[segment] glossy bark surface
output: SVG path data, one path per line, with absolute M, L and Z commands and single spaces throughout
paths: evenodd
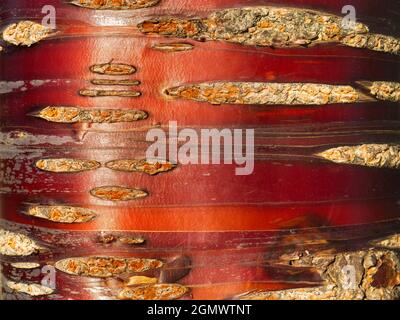
M 315 254 L 323 252 L 352 252 L 369 248 L 371 241 L 399 233 L 400 170 L 333 163 L 315 155 L 340 146 L 372 144 L 399 144 L 400 103 L 380 100 L 365 102 L 310 106 L 209 104 L 188 99 L 172 99 L 163 93 L 167 88 L 196 83 L 229 82 L 317 83 L 329 85 L 349 85 L 369 95 L 357 81 L 383 81 L 400 82 L 400 62 L 399 55 L 349 47 L 336 43 L 294 48 L 277 48 L 250 46 L 219 41 L 199 41 L 143 34 L 136 26 L 141 22 L 162 16 L 205 18 L 214 11 L 229 8 L 268 5 L 317 10 L 340 16 L 346 1 L 300 0 L 285 1 L 205 0 L 199 5 L 196 1 L 162 0 L 154 7 L 127 11 L 93 10 L 70 5 L 67 1 L 47 0 L 39 1 L 4 0 L 0 6 L 2 27 L 21 20 L 42 21 L 41 6 L 52 5 L 56 8 L 58 33 L 27 48 L 3 44 L 4 50 L 0 54 L 1 192 L 0 196 L 2 229 L 26 235 L 47 249 L 26 258 L 2 256 L 3 274 L 6 280 L 39 284 L 43 276 L 38 270 L 15 269 L 10 263 L 30 261 L 52 266 L 59 260 L 74 257 L 141 257 L 164 260 L 167 267 L 144 274 L 165 283 L 180 283 L 189 289 L 182 299 L 229 299 L 254 290 L 267 291 L 321 285 L 321 275 L 313 268 L 292 269 L 281 256 L 305 251 Z M 149 145 L 145 135 L 151 127 L 168 129 L 169 121 L 176 121 L 180 128 L 193 128 L 199 132 L 204 128 L 255 128 L 255 171 L 249 176 L 235 176 L 235 165 L 179 165 L 173 170 L 156 175 L 112 170 L 103 164 L 120 159 L 143 159 Z M 57 270 L 55 293 L 34 298 L 3 285 L 6 299 L 83 299 L 116 298 L 131 274 L 100 279 L 73 275 Z M 138 121 L 108 123 L 57 123 L 28 115 L 49 106 L 73 106 L 84 110 L 99 109 L 144 110 L 149 117 Z M 399 1 L 352 0 L 358 18 L 374 33 L 400 38 Z M 87 208 L 95 213 L 95 218 L 84 223 L 66 224 L 30 216 L 25 213 L 33 205 L 61 205 Z M 103 166 L 92 170 L 70 173 L 47 172 L 36 167 L 37 160 L 59 158 L 95 160 Z M 128 202 L 107 201 L 91 196 L 91 190 L 104 186 L 118 186 L 146 191 L 148 196 Z M 111 62 L 133 65 L 137 70 L 117 77 L 95 74 L 90 67 Z M 84 89 L 141 91 L 138 97 L 88 97 L 78 93 Z M 131 87 L 93 84 L 94 79 L 138 80 L 140 84 Z M 186 43 L 194 46 L 189 50 L 158 50 L 158 44 Z M 119 239 L 139 236 L 146 241 L 138 245 L 128 245 Z

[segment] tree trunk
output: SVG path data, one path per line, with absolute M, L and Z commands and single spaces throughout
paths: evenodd
M 308 0 L 270 1 L 268 6 L 252 0 L 203 0 L 200 7 L 196 0 L 110 1 L 4 0 L 0 6 L 2 27 L 0 100 L 1 110 L 1 177 L 0 250 L 4 299 L 379 299 L 398 299 L 400 280 L 399 248 L 400 142 L 399 137 L 400 67 L 399 1 L 353 0 L 353 8 L 344 1 Z M 148 157 L 152 136 L 165 132 L 168 153 L 164 155 L 160 147 L 157 160 Z M 202 135 L 205 129 L 218 129 L 225 138 L 214 134 L 214 140 Z M 241 149 L 233 138 L 240 128 L 244 145 Z M 246 165 L 237 156 L 247 151 Z M 212 148 L 204 142 L 225 142 Z M 180 149 L 179 158 L 171 151 Z

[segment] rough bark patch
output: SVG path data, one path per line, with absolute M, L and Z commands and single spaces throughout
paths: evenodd
M 13 263 L 10 265 L 14 268 L 19 269 L 35 269 L 40 267 L 40 264 L 36 263 L 28 262 L 19 262 L 15 263 Z
M 126 273 L 139 273 L 160 268 L 164 265 L 160 260 L 152 259 L 129 258 L 129 259 L 110 257 L 82 257 L 80 258 L 70 258 L 58 261 L 55 265 L 56 268 L 61 271 L 71 275 L 93 277 L 103 278 L 117 276 Z
M 178 284 L 156 284 L 150 285 L 140 286 L 132 288 L 126 288 L 122 290 L 118 296 L 119 299 L 124 300 L 173 300 L 178 299 L 184 296 L 188 292 L 188 288 Z
M 165 17 L 143 22 L 138 26 L 143 33 L 154 33 L 169 36 L 199 40 L 219 40 L 247 45 L 277 47 L 277 48 L 288 47 L 309 46 L 323 42 L 337 42 L 348 34 L 368 32 L 368 27 L 360 23 L 355 24 L 349 28 L 342 27 L 343 17 L 336 16 L 321 12 L 294 8 L 266 7 L 233 8 L 214 12 L 205 19 L 178 19 Z
M 62 158 L 60 159 L 41 159 L 36 162 L 35 165 L 38 169 L 49 172 L 60 173 L 75 173 L 93 170 L 97 169 L 101 167 L 101 165 L 98 161 L 92 160 L 72 159 Z
M 400 169 L 400 146 L 384 144 L 364 144 L 366 145 L 352 146 L 347 146 L 330 149 L 316 155 L 333 162 L 343 164 L 349 164 L 380 168 L 385 168 Z
M 80 96 L 91 97 L 137 97 L 141 96 L 141 92 L 133 90 L 107 90 L 87 89 L 83 89 L 79 91 Z
M 101 64 L 97 64 L 90 67 L 90 71 L 93 73 L 104 75 L 113 75 L 117 76 L 122 75 L 129 75 L 134 74 L 137 70 L 134 66 L 126 64 L 120 63 L 113 63 L 112 61 L 107 63 Z
M 109 109 L 99 109 L 85 110 L 75 107 L 56 107 L 50 106 L 45 108 L 37 113 L 31 114 L 33 116 L 41 118 L 50 122 L 65 123 L 108 123 L 131 122 L 148 119 L 148 115 L 147 112 L 140 110 L 131 110 Z
M 248 300 L 395 300 L 400 298 L 400 263 L 398 254 L 391 251 L 373 249 L 373 250 L 344 253 L 333 255 L 312 255 L 305 257 L 300 257 L 296 260 L 291 261 L 292 267 L 312 267 L 319 271 L 326 284 L 324 287 L 305 288 L 275 291 L 261 291 L 251 292 L 238 297 L 239 299 Z
M 378 34 L 369 33 L 369 28 L 361 23 L 355 23 L 343 24 L 343 17 L 332 15 L 327 13 L 295 8 L 280 8 L 263 6 L 265 7 L 232 8 L 214 12 L 206 18 L 182 19 L 167 17 L 163 17 L 142 22 L 138 27 L 145 34 L 158 34 L 171 37 L 188 38 L 200 41 L 217 40 L 253 46 L 265 46 L 277 48 L 282 48 L 304 46 L 312 46 L 319 43 L 341 43 L 348 46 L 395 54 L 400 54 L 400 39 L 394 37 Z
M 70 223 L 68 224 L 77 223 L 84 223 L 92 220 L 97 216 L 94 212 L 90 210 L 85 208 L 66 206 L 46 206 L 38 205 L 29 207 L 26 213 L 27 215 L 59 223 Z
M 388 249 L 400 249 L 400 234 L 396 234 L 385 239 L 381 239 L 381 240 L 375 242 L 375 245 L 378 247 L 382 247 Z
M 134 160 L 116 160 L 106 163 L 106 167 L 113 170 L 128 172 L 140 172 L 145 173 L 151 175 L 155 175 L 160 173 L 167 172 L 172 170 L 177 166 L 167 161 L 163 162 L 159 161 L 149 162 L 144 159 L 138 160 L 132 159 Z
M 186 43 L 158 43 L 160 44 L 155 44 L 152 48 L 159 51 L 168 52 L 176 52 L 189 51 L 194 49 L 194 46 L 190 44 Z
M 358 48 L 368 49 L 370 50 L 382 52 L 394 54 L 400 54 L 400 39 L 389 36 L 377 34 L 354 34 L 347 36 L 340 41 L 347 46 Z
M 22 21 L 9 25 L 3 32 L 3 39 L 7 42 L 14 45 L 19 46 L 25 46 L 29 47 L 34 44 L 46 38 L 50 35 L 51 31 L 50 29 L 38 23 L 30 21 Z
M 378 81 L 373 82 L 363 81 L 358 82 L 358 83 L 370 91 L 370 93 L 378 99 L 381 100 L 396 102 L 400 102 L 400 83 L 396 82 L 392 82 Z
M 69 2 L 77 6 L 91 9 L 102 10 L 128 10 L 144 8 L 151 7 L 157 5 L 161 0 L 74 0 Z
M 141 237 L 121 237 L 120 239 L 119 237 L 119 242 L 123 243 L 121 244 L 132 245 L 138 245 L 143 244 L 145 243 L 145 239 Z
M 128 201 L 143 198 L 148 196 L 148 193 L 146 191 L 138 189 L 127 188 L 115 186 L 107 186 L 103 187 L 99 187 L 94 189 L 90 191 L 90 194 L 95 197 L 103 200 L 114 201 Z
M 101 85 L 120 86 L 136 86 L 140 85 L 140 81 L 136 80 L 122 80 L 104 79 L 94 79 L 90 81 L 92 82 L 91 83 L 95 85 Z
M 157 278 L 152 278 L 144 276 L 133 276 L 132 278 L 131 276 L 126 284 L 126 286 L 133 286 L 142 285 L 155 284 L 159 281 L 158 280 Z
M 373 99 L 365 96 L 352 87 L 348 86 L 305 83 L 268 83 L 246 82 L 218 82 L 216 83 L 205 83 L 189 85 L 185 85 L 167 89 L 165 92 L 170 97 L 187 99 L 202 102 L 206 102 L 217 105 L 222 104 L 271 105 L 323 105 L 341 103 L 354 103 Z
M 11 281 L 7 281 L 7 286 L 15 292 L 27 294 L 31 296 L 41 296 L 50 295 L 54 293 L 54 290 L 48 287 L 42 286 L 43 285 L 33 284 L 19 283 Z
M 11 232 L 0 228 L 0 254 L 7 256 L 28 256 L 37 253 L 43 249 L 36 244 L 33 240 L 22 234 Z

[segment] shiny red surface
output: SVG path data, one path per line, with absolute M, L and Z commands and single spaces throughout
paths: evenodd
M 398 104 L 383 102 L 313 107 L 217 106 L 189 101 L 167 100 L 161 92 L 165 89 L 179 84 L 211 81 L 261 81 L 351 84 L 360 80 L 400 81 L 400 61 L 397 56 L 336 45 L 323 45 L 312 48 L 288 49 L 253 48 L 219 42 L 199 42 L 185 39 L 196 48 L 191 51 L 171 54 L 151 49 L 154 43 L 176 41 L 155 36 L 143 37 L 134 26 L 144 19 L 162 14 L 197 15 L 204 16 L 215 9 L 240 6 L 280 4 L 284 1 L 222 0 L 187 1 L 163 0 L 160 6 L 133 12 L 97 12 L 70 6 L 63 1 L 48 0 L 28 1 L 4 0 L 0 6 L 1 25 L 23 19 L 41 19 L 41 5 L 53 4 L 57 10 L 59 35 L 29 48 L 7 48 L 0 56 L 1 81 L 52 80 L 40 86 L 28 85 L 28 91 L 0 94 L 0 120 L 3 132 L 24 131 L 41 139 L 21 146 L 16 151 L 6 144 L 2 144 L 1 218 L 10 222 L 20 224 L 26 228 L 37 227 L 60 231 L 114 231 L 170 234 L 159 237 L 154 247 L 163 254 L 169 251 L 190 254 L 195 268 L 181 283 L 193 285 L 193 298 L 225 298 L 254 289 L 276 289 L 289 286 L 277 283 L 277 272 L 256 263 L 268 251 L 262 248 L 266 234 L 258 236 L 250 247 L 256 252 L 249 259 L 255 263 L 253 267 L 230 264 L 243 258 L 241 251 L 228 252 L 240 246 L 240 240 L 212 253 L 203 248 L 197 252 L 190 250 L 189 242 L 207 243 L 208 231 L 225 235 L 232 232 L 246 244 L 254 235 L 245 232 L 273 232 L 301 228 L 371 224 L 399 217 L 400 171 L 360 167 L 329 163 L 312 156 L 316 152 L 332 147 L 349 144 L 378 143 L 399 143 L 400 110 Z M 172 172 L 152 177 L 141 174 L 115 172 L 105 168 L 78 174 L 58 174 L 41 172 L 32 166 L 39 157 L 72 157 L 94 159 L 104 162 L 120 158 L 143 157 L 146 148 L 145 133 L 151 127 L 160 125 L 166 129 L 169 121 L 177 121 L 180 127 L 207 128 L 256 128 L 256 161 L 254 174 L 247 176 L 236 176 L 233 165 L 200 165 L 180 166 Z M 136 108 L 146 110 L 151 114 L 148 120 L 135 123 L 106 125 L 58 124 L 27 116 L 31 112 L 47 105 L 68 105 L 86 108 Z M 136 99 L 116 98 L 84 98 L 77 95 L 78 89 L 94 87 L 88 82 L 96 76 L 88 71 L 91 65 L 112 60 L 137 66 L 139 72 L 130 78 L 141 80 L 142 97 Z M 57 224 L 27 217 L 21 213 L 28 203 L 63 203 L 88 207 L 96 211 L 99 217 L 90 223 L 75 225 Z M 395 35 L 400 34 L 398 19 L 400 8 L 398 1 L 352 0 L 359 18 L 370 25 L 372 31 Z M 102 185 L 119 185 L 149 190 L 150 197 L 131 203 L 112 203 L 98 200 L 90 196 L 89 190 Z M 83 280 L 61 274 L 58 279 L 60 289 L 59 298 L 89 299 L 102 295 L 79 292 L 83 282 L 90 286 L 106 286 L 103 281 Z M 347 1 L 293 0 L 283 4 L 327 11 L 338 14 Z M 82 246 L 81 254 L 106 254 L 105 250 L 89 241 Z M 199 266 L 219 256 L 230 256 L 222 266 Z M 57 145 L 51 144 L 55 137 L 62 137 L 67 142 Z M 120 21 L 125 27 L 104 26 Z M 72 255 L 67 249 L 61 256 Z M 184 240 L 178 237 L 185 232 Z

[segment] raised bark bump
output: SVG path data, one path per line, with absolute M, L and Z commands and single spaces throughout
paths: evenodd
M 29 47 L 34 44 L 48 37 L 52 32 L 49 28 L 45 27 L 41 24 L 31 21 L 25 20 L 20 22 L 8 25 L 4 30 L 2 34 L 3 39 L 8 43 L 17 46 L 25 46 Z
M 352 34 L 345 37 L 341 40 L 342 44 L 352 47 L 372 50 L 375 51 L 393 54 L 400 55 L 400 39 L 390 36 L 378 34 Z
M 162 0 L 73 0 L 68 3 L 73 5 L 85 8 L 99 10 L 126 10 L 139 9 L 151 7 L 156 5 Z
M 363 145 L 332 148 L 318 154 L 316 155 L 330 161 L 341 164 L 350 164 L 370 167 L 383 168 L 400 169 L 400 146 L 396 145 L 380 144 L 365 144 Z
M 360 81 L 357 83 L 370 91 L 370 94 L 380 100 L 395 102 L 400 102 L 400 83 L 396 82 L 382 81 Z
M 94 160 L 74 159 L 62 158 L 57 159 L 40 159 L 36 161 L 35 166 L 39 169 L 43 171 L 57 173 L 76 173 L 93 170 L 97 169 L 101 167 L 101 163 Z
M 29 284 L 20 282 L 20 283 L 12 281 L 8 281 L 7 280 L 6 285 L 15 292 L 20 293 L 26 294 L 33 297 L 44 296 L 50 295 L 54 293 L 54 290 L 48 287 L 42 286 L 44 285 L 34 284 Z
M 39 268 L 40 266 L 40 264 L 39 263 L 27 262 L 18 262 L 14 263 L 11 263 L 11 265 L 13 268 L 20 269 L 27 269 L 27 270 Z
M 130 79 L 124 80 L 104 79 L 92 79 L 91 82 L 92 84 L 96 85 L 100 85 L 119 86 L 137 86 L 141 84 L 141 82 L 137 80 L 128 80 Z
M 85 208 L 68 206 L 54 205 L 50 206 L 40 205 L 34 205 L 29 207 L 25 214 L 34 217 L 47 220 L 54 222 L 61 223 L 67 223 L 71 224 L 74 223 L 85 223 L 95 219 L 96 215 L 93 211 Z
M 144 120 L 148 118 L 148 114 L 146 111 L 138 110 L 105 109 L 82 109 L 75 107 L 50 106 L 29 115 L 40 118 L 50 122 L 65 123 L 107 123 L 130 122 Z
M 141 245 L 145 243 L 145 239 L 142 237 L 120 237 L 118 240 L 120 243 L 128 245 Z
M 343 18 L 322 12 L 293 8 L 284 8 L 262 6 L 256 7 L 232 8 L 213 12 L 206 18 L 189 19 L 161 18 L 143 22 L 138 26 L 143 33 L 152 33 L 183 38 L 191 38 L 197 40 L 219 40 L 247 45 L 278 47 L 289 47 L 308 46 L 323 42 L 337 42 L 346 35 L 356 33 L 365 33 L 369 31 L 366 25 L 359 23 L 348 29 L 342 27 Z
M 172 170 L 177 166 L 167 161 L 162 162 L 160 161 L 150 162 L 145 159 L 141 159 L 137 160 L 133 159 L 132 160 L 126 159 L 128 160 L 114 160 L 106 163 L 106 167 L 112 170 L 128 172 L 142 172 L 151 175 L 155 175 L 161 173 L 167 172 Z
M 343 17 L 322 12 L 296 8 L 283 8 L 263 6 L 257 7 L 232 8 L 214 12 L 206 18 L 182 19 L 166 17 L 145 21 L 138 25 L 139 29 L 145 34 L 158 34 L 171 37 L 188 38 L 200 41 L 209 41 L 216 40 L 253 46 L 265 46 L 279 48 L 306 46 L 307 47 L 322 43 L 341 43 L 347 46 L 366 49 L 394 54 L 400 54 L 400 39 L 395 37 L 385 35 L 369 33 L 369 27 L 359 22 L 346 28 L 342 25 Z
M 189 292 L 189 290 L 187 287 L 177 284 L 155 284 L 151 285 L 138 286 L 131 288 L 126 288 L 121 291 L 118 296 L 118 299 L 125 300 L 175 300 L 181 298 Z
M 141 96 L 141 92 L 133 90 L 107 90 L 87 89 L 83 89 L 79 91 L 79 95 L 86 97 L 133 97 L 133 98 Z
M 93 65 L 89 68 L 92 73 L 94 73 L 102 75 L 119 76 L 124 75 L 131 75 L 137 72 L 137 68 L 132 65 L 121 63 L 114 63 L 113 61 L 109 61 L 111 62 L 101 64 L 97 64 Z
M 322 105 L 344 103 L 355 103 L 369 101 L 374 101 L 374 99 L 365 95 L 354 88 L 346 85 L 334 85 L 307 83 L 284 83 L 240 82 L 216 82 L 212 83 L 204 83 L 180 86 L 166 89 L 165 94 L 170 97 L 175 98 L 179 98 L 201 102 L 206 102 L 217 105 L 222 104 L 278 105 Z
M 186 43 L 159 43 L 154 45 L 153 44 L 152 48 L 159 51 L 168 52 L 178 52 L 189 51 L 194 49 L 194 47 L 192 44 Z
M 129 278 L 127 283 L 126 284 L 127 287 L 140 285 L 155 284 L 159 281 L 158 280 L 157 278 L 152 278 L 144 276 L 134 276 Z
M 128 188 L 116 186 L 105 186 L 92 189 L 90 192 L 91 195 L 102 200 L 111 201 L 129 201 L 138 199 L 143 198 L 148 196 L 148 193 L 146 191 L 139 189 Z
M 344 253 L 320 255 L 311 255 L 303 258 L 301 257 L 291 262 L 292 267 L 309 267 L 318 270 L 325 282 L 324 286 L 273 291 L 257 291 L 246 293 L 237 297 L 239 300 L 396 300 L 400 298 L 400 292 L 398 288 L 400 284 L 400 262 L 398 253 L 391 251 L 375 249 L 370 250 Z M 350 267 L 354 271 L 352 275 L 351 284 L 344 269 Z
M 396 250 L 399 250 L 400 248 L 400 234 L 396 234 L 382 239 L 375 241 L 372 242 L 374 246 L 381 248 Z
M 163 262 L 155 259 L 131 258 L 103 257 L 79 257 L 75 258 L 69 258 L 57 261 L 55 264 L 55 268 L 63 272 L 71 275 L 104 278 L 116 276 L 124 274 L 141 273 L 146 271 L 159 269 L 163 267 Z
M 0 229 L 0 255 L 9 256 L 29 256 L 38 253 L 44 249 L 35 243 L 36 242 L 25 235 L 18 233 L 16 233 L 2 229 Z

